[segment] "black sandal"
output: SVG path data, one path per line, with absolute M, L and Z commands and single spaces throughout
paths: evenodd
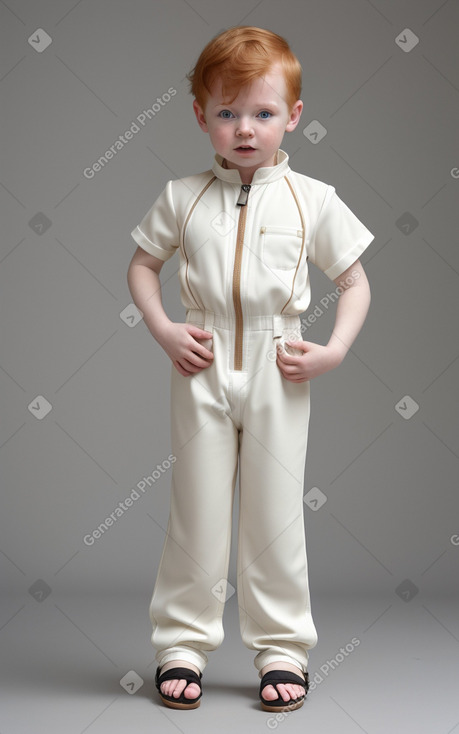
M 166 706 L 177 709 L 193 709 L 199 707 L 202 694 L 202 688 L 201 684 L 202 672 L 198 675 L 193 669 L 182 667 L 177 667 L 171 668 L 160 675 L 160 666 L 158 666 L 156 671 L 155 680 L 155 684 L 159 692 L 160 697 Z M 160 687 L 163 682 L 173 679 L 186 679 L 187 685 L 191 683 L 196 683 L 201 690 L 199 696 L 191 699 L 185 697 L 184 692 L 186 687 L 179 697 L 170 696 L 161 692 Z
M 274 712 L 285 711 L 292 711 L 299 708 L 303 705 L 306 694 L 309 688 L 309 677 L 307 671 L 304 679 L 291 671 L 285 670 L 271 670 L 264 674 L 261 680 L 259 692 L 259 696 L 261 701 L 261 706 L 264 711 Z M 290 683 L 303 686 L 305 689 L 305 694 L 288 702 L 284 701 L 277 688 L 277 684 L 286 684 Z M 278 693 L 278 698 L 271 701 L 264 699 L 262 695 L 262 690 L 267 685 L 273 685 Z

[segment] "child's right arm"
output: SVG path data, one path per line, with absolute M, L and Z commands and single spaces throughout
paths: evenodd
M 138 246 L 130 263 L 127 274 L 128 286 L 134 302 L 137 307 L 143 314 L 143 318 L 150 332 L 167 354 L 180 374 L 187 376 L 194 374 L 209 366 L 213 359 L 213 353 L 199 343 L 199 339 L 206 340 L 212 337 L 210 333 L 190 323 L 179 323 L 173 322 L 167 317 L 162 304 L 159 273 L 165 261 L 151 255 Z

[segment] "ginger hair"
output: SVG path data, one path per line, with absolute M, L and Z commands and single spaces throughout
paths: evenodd
M 301 65 L 284 38 L 268 30 L 252 26 L 235 26 L 217 35 L 203 49 L 192 71 L 186 77 L 190 83 L 190 92 L 203 110 L 212 91 L 212 87 L 217 79 L 221 79 L 223 96 L 228 104 L 232 103 L 237 96 L 240 89 L 266 74 L 276 62 L 280 62 L 283 69 L 286 86 L 286 101 L 289 111 L 300 97 L 302 82 L 302 70 Z M 227 95 L 232 95 L 230 99 L 226 100 Z

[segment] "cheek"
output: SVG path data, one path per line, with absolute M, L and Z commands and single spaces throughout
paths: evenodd
M 266 139 L 272 139 L 272 140 L 276 139 L 281 135 L 283 134 L 285 128 L 284 128 L 280 125 L 271 125 L 273 126 L 266 127 L 265 130 Z
M 219 127 L 212 130 L 212 139 L 218 144 L 224 144 L 230 139 L 231 135 L 231 131 L 229 126 L 223 128 Z

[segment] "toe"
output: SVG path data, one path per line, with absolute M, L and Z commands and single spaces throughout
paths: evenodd
M 179 698 L 183 692 L 186 686 L 186 680 L 179 680 L 176 685 L 174 689 L 173 695 L 175 698 Z
M 181 682 L 177 679 L 173 679 L 161 684 L 160 690 L 163 694 L 169 696 L 179 697 L 182 689 L 183 691 L 183 686 L 181 686 Z
M 176 686 L 178 682 L 177 680 L 168 680 L 168 681 L 162 684 L 161 683 L 160 689 L 163 694 L 169 696 L 173 695 Z
M 276 688 L 272 685 L 268 684 L 263 688 L 262 693 L 263 698 L 268 701 L 273 701 L 281 697 L 283 701 L 287 703 L 292 700 L 296 700 L 304 696 L 305 690 L 303 686 L 291 684 L 276 684 Z
M 290 685 L 286 684 L 277 684 L 277 687 L 279 691 L 279 693 L 284 702 L 288 702 L 290 700 L 296 696 L 292 696 L 290 691 L 291 687 Z
M 200 693 L 200 689 L 198 685 L 194 683 L 192 683 L 186 686 L 184 693 L 185 697 L 191 699 L 196 698 L 198 697 Z
M 304 696 L 305 690 L 302 686 L 294 684 L 291 684 L 286 686 L 287 691 L 289 692 L 290 698 L 295 700 Z
M 199 686 L 197 684 L 193 683 L 187 685 L 186 679 L 174 679 L 161 684 L 160 688 L 163 695 L 172 696 L 178 698 L 184 693 L 185 698 L 193 699 L 199 696 L 200 690 Z
M 268 684 L 269 685 L 264 686 L 262 690 L 262 695 L 266 700 L 271 701 L 278 699 L 279 696 L 276 690 L 272 685 Z

